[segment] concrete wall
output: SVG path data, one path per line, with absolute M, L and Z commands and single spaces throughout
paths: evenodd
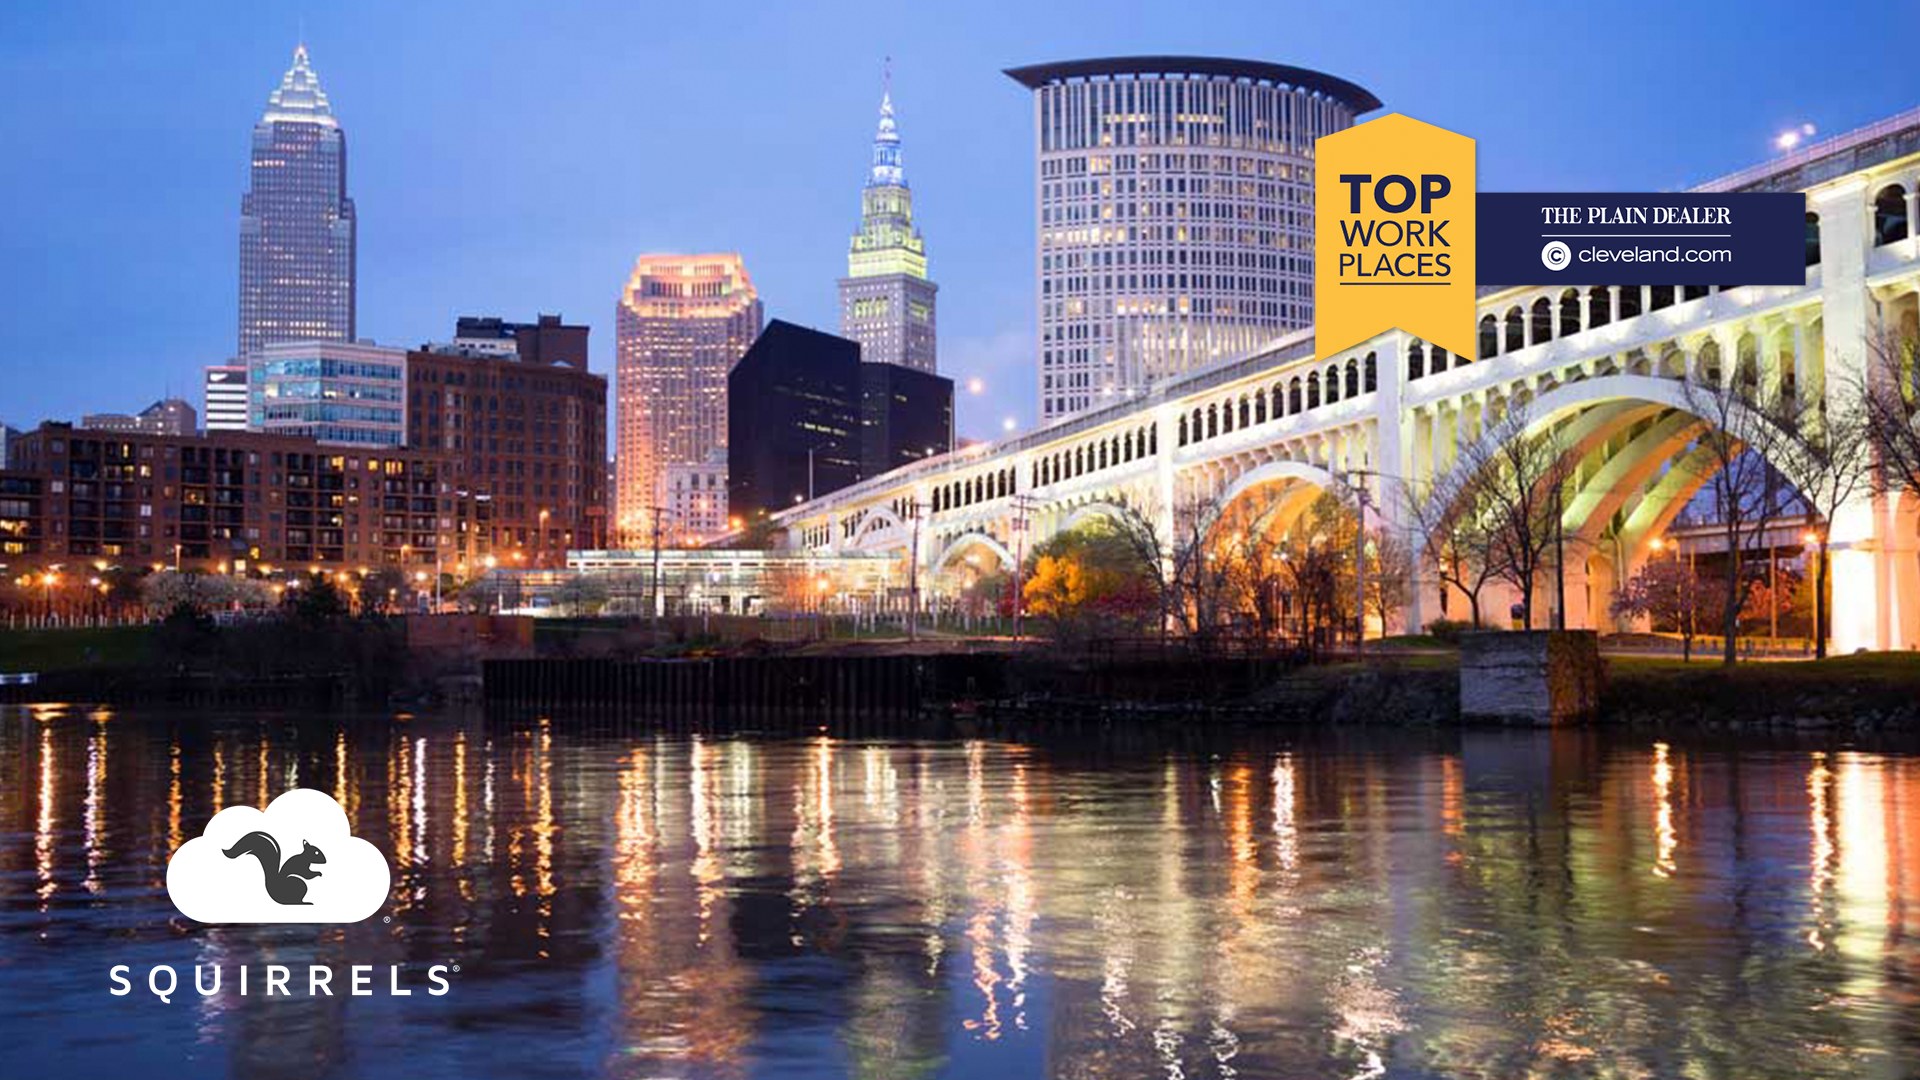
M 1591 631 L 1533 631 L 1466 634 L 1461 642 L 1460 707 L 1462 720 L 1503 722 L 1544 726 L 1592 718 L 1597 708 L 1602 669 L 1597 634 Z

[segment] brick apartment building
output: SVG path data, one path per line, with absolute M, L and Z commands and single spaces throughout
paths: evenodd
M 588 327 L 564 325 L 558 316 L 543 315 L 533 324 L 515 324 L 495 318 L 460 318 L 453 343 L 429 345 L 407 354 L 409 444 L 446 453 L 454 461 L 456 482 L 489 510 L 488 524 L 476 540 L 481 558 L 492 554 L 502 565 L 563 566 L 568 548 L 604 548 L 607 531 L 606 378 L 588 372 Z
M 391 566 L 458 573 L 462 563 L 482 557 L 474 539 L 489 530 L 486 508 L 457 487 L 455 462 L 436 450 L 329 447 L 301 437 L 220 431 L 203 436 L 101 431 L 49 422 L 18 437 L 7 470 L 0 470 L 0 563 L 11 573 L 55 564 L 88 563 L 239 573 L 322 568 L 332 571 Z

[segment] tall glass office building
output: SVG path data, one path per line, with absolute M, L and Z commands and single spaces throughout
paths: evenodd
M 1251 350 L 1276 336 L 1312 325 L 1314 139 L 1345 128 L 1381 103 L 1365 89 L 1333 76 L 1277 64 L 1201 57 L 1151 56 L 1057 62 L 1010 69 L 1007 74 L 1033 91 L 1035 116 L 1039 385 L 1042 419 L 1053 419 L 1142 391 L 1156 382 Z
M 302 44 L 295 50 L 293 62 L 253 130 L 250 189 L 242 198 L 240 231 L 238 356 L 249 357 L 269 343 L 296 340 L 354 340 L 355 328 L 356 219 L 354 204 L 346 193 L 346 141 Z

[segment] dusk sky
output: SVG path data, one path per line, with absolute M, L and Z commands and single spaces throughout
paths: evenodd
M 377 3 L 116 4 L 12 0 L 0 11 L 1 293 L 10 303 L 10 339 L 0 366 L 0 419 L 19 428 L 92 411 L 135 411 L 169 391 L 199 404 L 199 367 L 231 356 L 235 344 L 238 204 L 246 183 L 250 130 L 302 34 L 349 142 L 349 190 L 359 209 L 359 336 L 394 346 L 449 339 L 456 314 L 558 314 L 592 326 L 593 370 L 611 373 L 615 302 L 637 253 L 740 250 L 771 317 L 837 331 L 835 299 L 873 132 L 884 57 L 890 55 L 907 170 L 938 293 L 941 373 L 986 380 L 988 393 L 961 400 L 962 435 L 997 436 L 1003 416 L 1031 424 L 1035 411 L 1031 99 L 1001 69 L 1046 60 L 1149 53 L 1222 55 L 1311 67 L 1363 84 L 1396 110 L 1477 138 L 1481 190 L 1660 190 L 1688 185 L 1764 159 L 1774 133 L 1805 122 L 1834 134 L 1920 104 L 1910 22 L 1894 6 L 1739 3 L 1583 7 L 1563 18 L 1541 3 L 1487 4 L 1461 18 L 1434 4 L 1126 3 L 821 4 Z

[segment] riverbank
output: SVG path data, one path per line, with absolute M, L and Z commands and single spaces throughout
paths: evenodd
M 493 661 L 471 650 L 440 665 L 420 664 L 395 624 L 322 632 L 326 650 L 301 649 L 303 664 L 279 671 L 261 662 L 264 635 L 255 628 L 224 628 L 212 639 L 230 663 L 225 669 L 180 669 L 179 642 L 169 643 L 161 626 L 0 631 L 0 670 L 39 672 L 40 685 L 0 687 L 6 701 L 243 705 L 284 696 L 316 705 L 385 702 L 358 689 L 372 672 L 375 684 L 401 686 L 409 703 L 431 698 L 399 677 L 404 668 L 430 668 L 443 686 L 449 678 L 505 707 L 659 709 L 712 719 L 736 709 L 824 718 L 855 716 L 946 731 L 950 722 L 986 730 L 1000 725 L 1117 723 L 1435 727 L 1459 723 L 1459 653 L 1427 639 L 1371 646 L 1366 660 L 1306 664 L 1297 656 L 1245 657 L 1064 655 L 1042 642 L 975 639 L 758 642 L 708 655 L 685 648 L 643 657 L 555 655 L 545 648 L 510 649 L 511 658 Z M 1881 653 L 1792 662 L 1750 662 L 1727 668 L 1710 661 L 1616 654 L 1607 657 L 1597 725 L 1657 728 L 1920 732 L 1920 654 Z
M 1866 653 L 1808 661 L 1742 663 L 1729 668 L 1717 663 L 1646 657 L 1610 657 L 1600 705 L 1605 722 L 1629 726 L 1805 730 L 1920 731 L 1920 654 L 1902 653 Z

